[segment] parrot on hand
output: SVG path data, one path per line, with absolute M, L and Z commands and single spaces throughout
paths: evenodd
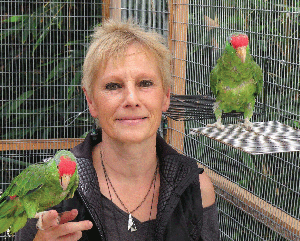
M 28 218 L 39 218 L 37 225 L 42 230 L 42 218 L 43 212 L 49 208 L 58 204 L 63 200 L 73 197 L 74 193 L 78 186 L 79 182 L 76 159 L 74 155 L 71 152 L 63 150 L 56 152 L 55 156 L 44 163 L 36 164 L 31 165 L 21 172 L 18 176 L 14 178 L 9 186 L 0 198 L 0 233 L 4 232 L 8 230 L 12 234 L 16 232 L 20 229 L 25 226 Z
M 224 125 L 222 125 L 221 120 L 222 113 L 228 113 L 234 111 L 244 113 L 244 121 L 243 125 L 247 130 L 251 130 L 253 125 L 250 120 L 253 114 L 256 96 L 261 92 L 263 85 L 263 76 L 261 68 L 255 62 L 249 52 L 249 48 L 248 43 L 249 43 L 248 36 L 242 33 L 234 33 L 227 39 L 225 49 L 221 57 L 217 60 L 217 64 L 211 72 L 210 77 L 211 90 L 216 97 L 216 101 L 214 104 L 214 112 L 217 122 L 213 124 L 207 124 L 208 127 L 214 126 L 220 129 L 225 129 Z

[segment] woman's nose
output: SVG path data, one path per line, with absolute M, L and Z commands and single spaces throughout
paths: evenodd
M 124 105 L 127 107 L 136 107 L 140 105 L 139 101 L 139 97 L 137 88 L 134 86 L 127 86 L 125 92 L 125 96 Z

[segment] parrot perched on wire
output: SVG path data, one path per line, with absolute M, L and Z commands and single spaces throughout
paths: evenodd
M 216 123 L 207 125 L 208 126 L 214 126 L 220 129 L 224 129 L 224 125 L 222 125 L 221 118 L 223 112 L 228 113 L 234 111 L 244 113 L 244 121 L 243 125 L 247 130 L 251 130 L 253 125 L 250 120 L 253 114 L 256 96 L 261 92 L 263 85 L 263 76 L 261 68 L 257 64 L 250 55 L 248 43 L 249 43 L 248 36 L 242 33 L 234 33 L 227 39 L 225 49 L 221 57 L 217 60 L 217 64 L 211 72 L 210 77 L 211 90 L 216 97 L 216 101 L 214 104 L 214 113 L 217 121 Z
M 0 198 L 0 233 L 4 232 L 8 230 L 12 234 L 16 232 L 20 229 L 25 226 L 28 218 L 39 218 L 37 226 L 42 229 L 42 218 L 43 212 L 49 208 L 58 204 L 65 199 L 72 198 L 78 186 L 79 180 L 77 169 L 77 165 L 75 156 L 71 152 L 64 150 L 56 152 L 55 156 L 44 163 L 36 164 L 31 165 L 21 172 L 18 176 L 14 178 L 9 186 Z

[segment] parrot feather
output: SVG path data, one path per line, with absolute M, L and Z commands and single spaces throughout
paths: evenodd
M 263 87 L 263 75 L 261 69 L 253 59 L 249 52 L 248 39 L 247 35 L 240 33 L 233 33 L 228 39 L 225 46 L 225 49 L 221 57 L 217 60 L 217 64 L 210 73 L 210 83 L 212 91 L 216 97 L 216 101 L 214 105 L 214 111 L 217 122 L 214 124 L 210 124 L 206 126 L 215 126 L 223 130 L 224 127 L 221 122 L 222 113 L 229 113 L 233 111 L 239 112 L 243 112 L 245 121 L 244 125 L 249 131 L 251 127 L 250 119 L 253 115 L 253 111 L 257 95 L 260 93 Z
M 6 217 L 4 218 L 0 218 L 0 224 L 1 230 L 7 231 L 11 225 L 12 225 L 14 221 L 14 217 Z
M 58 204 L 64 200 L 72 197 L 78 186 L 79 180 L 77 169 L 76 158 L 71 152 L 64 150 L 60 150 L 55 156 L 44 163 L 36 164 L 31 165 L 21 172 L 18 176 L 14 178 L 9 186 L 5 191 L 0 198 L 0 233 L 7 231 L 9 229 L 9 233 L 15 233 L 25 225 L 28 218 L 34 218 L 38 212 L 42 212 Z M 62 180 L 66 175 L 69 176 L 64 183 L 62 186 Z
M 23 213 L 17 216 L 17 218 L 18 222 L 13 222 L 10 228 L 10 233 L 15 233 L 20 229 L 25 226 L 25 225 L 27 221 L 27 217 L 26 212 L 23 212 Z

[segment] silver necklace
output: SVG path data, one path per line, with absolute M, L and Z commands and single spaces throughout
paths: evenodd
M 117 198 L 128 214 L 129 215 L 128 220 L 128 231 L 129 229 L 132 233 L 133 232 L 137 230 L 136 226 L 132 217 L 132 214 L 139 208 L 140 208 L 147 198 L 147 197 L 149 194 L 153 185 L 155 186 L 156 178 L 158 170 L 158 161 L 157 163 L 155 171 L 149 188 L 144 198 L 141 202 L 136 208 L 131 211 L 128 210 L 128 209 L 118 195 L 107 173 L 103 160 L 102 151 L 100 150 L 101 163 L 103 168 L 104 174 L 105 176 L 108 189 L 111 200 L 112 200 L 112 197 L 110 191 L 109 184 L 110 184 Z M 153 192 L 152 202 L 151 205 L 150 216 L 149 220 L 151 218 L 151 214 L 154 196 L 154 194 Z

